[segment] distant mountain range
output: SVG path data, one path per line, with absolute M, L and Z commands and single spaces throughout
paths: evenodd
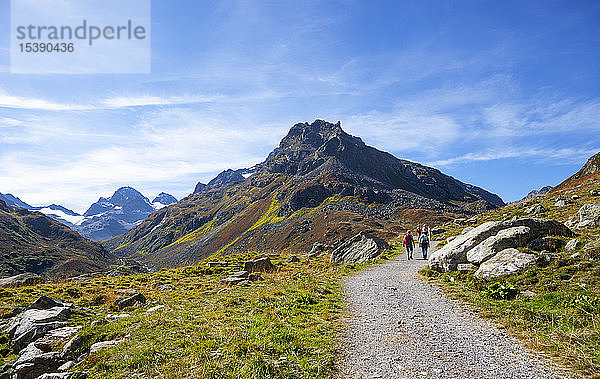
M 9 276 L 25 272 L 32 272 L 48 276 L 71 276 L 96 271 L 105 271 L 109 266 L 117 261 L 114 255 L 105 250 L 101 245 L 88 240 L 61 223 L 39 212 L 30 211 L 22 207 L 8 205 L 0 198 L 0 253 L 0 277 Z
M 333 243 L 363 230 L 388 238 L 413 225 L 426 222 L 432 224 L 467 214 L 471 214 L 505 205 L 500 197 L 473 185 L 467 184 L 442 173 L 436 169 L 398 158 L 366 145 L 362 140 L 343 131 L 340 124 L 317 120 L 312 123 L 300 123 L 293 126 L 274 151 L 269 154 L 265 161 L 251 168 L 224 171 L 207 184 L 197 183 L 193 194 L 170 207 L 154 212 L 138 226 L 126 233 L 103 244 L 119 256 L 129 256 L 155 267 L 177 266 L 194 263 L 212 254 L 227 254 L 246 251 L 308 251 L 315 242 Z
M 33 211 L 39 211 L 71 228 L 87 238 L 95 241 L 106 240 L 114 237 L 129 230 L 141 222 L 151 213 L 166 206 L 177 203 L 177 199 L 169 194 L 162 192 L 151 202 L 138 191 L 130 187 L 121 187 L 109 198 L 101 197 L 96 203 L 92 204 L 86 212 L 82 215 L 60 205 L 53 204 L 46 206 L 31 206 L 11 194 L 0 194 L 0 199 L 8 205 L 20 207 Z
M 545 186 L 538 190 L 533 190 L 528 193 L 525 197 L 520 200 L 516 201 L 517 203 L 520 202 L 526 202 L 531 200 L 537 197 L 542 196 L 550 192 L 553 188 L 552 186 Z

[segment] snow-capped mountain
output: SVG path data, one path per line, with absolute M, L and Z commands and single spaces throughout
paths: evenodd
M 147 218 L 149 214 L 160 208 L 176 203 L 177 199 L 172 196 L 164 192 L 158 195 L 152 202 L 138 191 L 128 186 L 117 189 L 112 196 L 108 198 L 100 197 L 98 201 L 90 206 L 88 210 L 84 213 L 84 220 L 72 227 L 86 238 L 97 241 L 110 239 L 131 229 Z
M 158 210 L 166 206 L 168 206 L 174 204 L 178 202 L 176 198 L 173 196 L 167 193 L 163 192 L 161 192 L 152 202 L 153 207 Z
M 7 205 L 21 207 L 33 211 L 38 211 L 70 227 L 80 222 L 85 218 L 77 213 L 61 205 L 53 204 L 46 206 L 32 206 L 11 194 L 4 194 L 0 193 L 0 200 L 5 201 Z
M 9 205 L 21 207 L 33 211 L 38 211 L 66 225 L 88 239 L 96 241 L 110 239 L 131 229 L 147 218 L 147 216 L 156 210 L 177 203 L 177 199 L 169 194 L 161 192 L 152 202 L 138 191 L 131 187 L 120 187 L 110 198 L 100 197 L 98 201 L 91 205 L 85 213 L 81 215 L 61 205 L 53 204 L 46 206 L 31 206 L 11 194 L 0 194 L 0 199 L 5 201 Z

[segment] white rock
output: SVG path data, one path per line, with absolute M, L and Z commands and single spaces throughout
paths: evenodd
M 490 280 L 498 277 L 515 273 L 525 268 L 530 265 L 535 264 L 537 260 L 537 256 L 532 254 L 525 253 L 513 248 L 509 248 L 497 253 L 495 256 L 484 262 L 476 272 L 474 276 L 486 280 Z
M 102 350 L 108 348 L 119 345 L 125 341 L 124 339 L 119 339 L 121 340 L 115 340 L 99 342 L 92 344 L 90 348 L 90 354 L 92 354 Z

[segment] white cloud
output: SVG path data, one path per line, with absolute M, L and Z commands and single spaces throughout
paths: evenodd
M 109 108 L 120 108 L 142 106 L 146 106 L 159 105 L 163 106 L 168 105 L 175 105 L 211 102 L 225 98 L 222 96 L 184 96 L 162 97 L 150 95 L 142 95 L 138 96 L 120 96 L 108 98 L 101 101 L 102 106 Z
M 225 97 L 221 95 L 209 96 L 194 95 L 186 96 L 169 96 L 163 97 L 152 95 L 143 95 L 121 96 L 110 97 L 100 100 L 93 104 L 79 104 L 56 102 L 40 98 L 16 96 L 0 93 L 0 108 L 20 109 L 25 110 L 56 111 L 83 111 L 112 109 L 149 106 L 164 106 L 212 102 L 225 100 Z
M 118 186 L 130 185 L 146 194 L 162 191 L 169 192 L 180 198 L 191 193 L 196 183 L 201 180 L 206 181 L 224 169 L 248 167 L 262 161 L 281 137 L 279 128 L 247 123 L 233 123 L 229 120 L 209 118 L 199 112 L 182 109 L 165 109 L 147 113 L 135 126 L 132 133 L 96 145 L 93 138 L 87 146 L 73 146 L 67 141 L 66 146 L 60 145 L 60 139 L 50 135 L 38 135 L 40 149 L 30 148 L 17 152 L 0 154 L 0 191 L 15 193 L 34 205 L 55 202 L 82 211 L 100 196 L 110 195 Z M 47 159 L 40 159 L 39 150 L 48 154 Z M 70 128 L 77 124 L 71 121 Z M 38 150 L 32 155 L 31 149 Z
M 353 134 L 361 137 L 369 144 L 388 151 L 399 151 L 408 152 L 417 150 L 430 152 L 438 150 L 444 146 L 453 142 L 461 133 L 461 127 L 456 121 L 444 114 L 429 114 L 407 109 L 402 109 L 389 114 L 378 112 L 351 116 L 342 126 Z
M 56 111 L 77 111 L 94 109 L 94 107 L 89 105 L 71 104 L 54 102 L 38 98 L 14 96 L 0 93 L 0 108 L 22 109 L 33 110 Z
M 599 151 L 600 147 L 592 149 L 586 149 L 564 148 L 557 149 L 525 148 L 513 148 L 498 150 L 489 149 L 484 152 L 476 153 L 472 152 L 462 155 L 446 159 L 429 162 L 428 164 L 435 167 L 440 166 L 450 166 L 458 164 L 479 161 L 485 161 L 515 158 L 535 158 L 539 161 L 554 164 L 577 164 Z
M 22 122 L 22 121 L 12 118 L 6 117 L 2 117 L 4 118 L 0 118 L 0 128 L 7 128 L 17 126 L 23 123 Z

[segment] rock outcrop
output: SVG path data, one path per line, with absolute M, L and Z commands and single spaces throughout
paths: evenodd
M 514 248 L 509 248 L 501 251 L 488 260 L 483 263 L 475 273 L 475 277 L 476 277 L 486 280 L 494 279 L 498 277 L 515 273 L 530 265 L 535 264 L 538 258 L 536 255 L 521 252 Z
M 575 228 L 579 228 L 594 227 L 600 223 L 600 204 L 586 204 L 581 207 L 577 213 L 578 218 L 579 216 L 579 221 Z
M 556 236 L 575 237 L 574 233 L 562 223 L 554 220 L 530 219 L 517 219 L 508 221 L 488 222 L 484 223 L 466 233 L 459 235 L 439 250 L 435 251 L 429 258 L 429 266 L 433 269 L 439 271 L 455 271 L 458 264 L 465 263 L 482 264 L 496 255 L 501 250 L 508 248 L 524 247 L 533 240 L 550 236 Z
M 275 270 L 276 266 L 272 264 L 269 257 L 265 256 L 266 257 L 262 257 L 252 260 L 246 261 L 244 264 L 244 270 L 250 273 L 255 272 L 270 272 Z
M 42 277 L 38 274 L 32 273 L 26 272 L 28 273 L 19 274 L 11 277 L 0 279 L 0 287 L 16 287 L 34 285 L 40 283 L 44 281 Z
M 331 254 L 331 263 L 337 265 L 351 263 L 362 263 L 368 260 L 376 258 L 383 252 L 389 248 L 389 245 L 383 240 L 377 237 L 371 235 L 365 232 L 362 232 L 344 242 L 333 250 Z
M 523 246 L 531 238 L 533 234 L 530 228 L 525 226 L 518 226 L 501 230 L 495 235 L 489 237 L 472 249 L 467 252 L 467 260 L 474 264 L 480 264 L 504 249 L 510 248 L 514 248 L 518 246 Z
M 85 377 L 80 373 L 70 372 L 69 375 L 57 374 L 52 374 L 68 363 L 69 357 L 65 354 L 52 350 L 55 345 L 61 341 L 71 338 L 81 327 L 67 325 L 74 309 L 71 304 L 63 303 L 46 296 L 42 296 L 27 308 L 16 308 L 0 321 L 0 332 L 6 335 L 10 342 L 9 347 L 19 356 L 14 362 L 3 367 L 0 376 L 13 379 L 25 379 L 43 377 L 62 377 L 66 378 L 77 377 Z M 65 349 L 73 343 L 68 342 Z

